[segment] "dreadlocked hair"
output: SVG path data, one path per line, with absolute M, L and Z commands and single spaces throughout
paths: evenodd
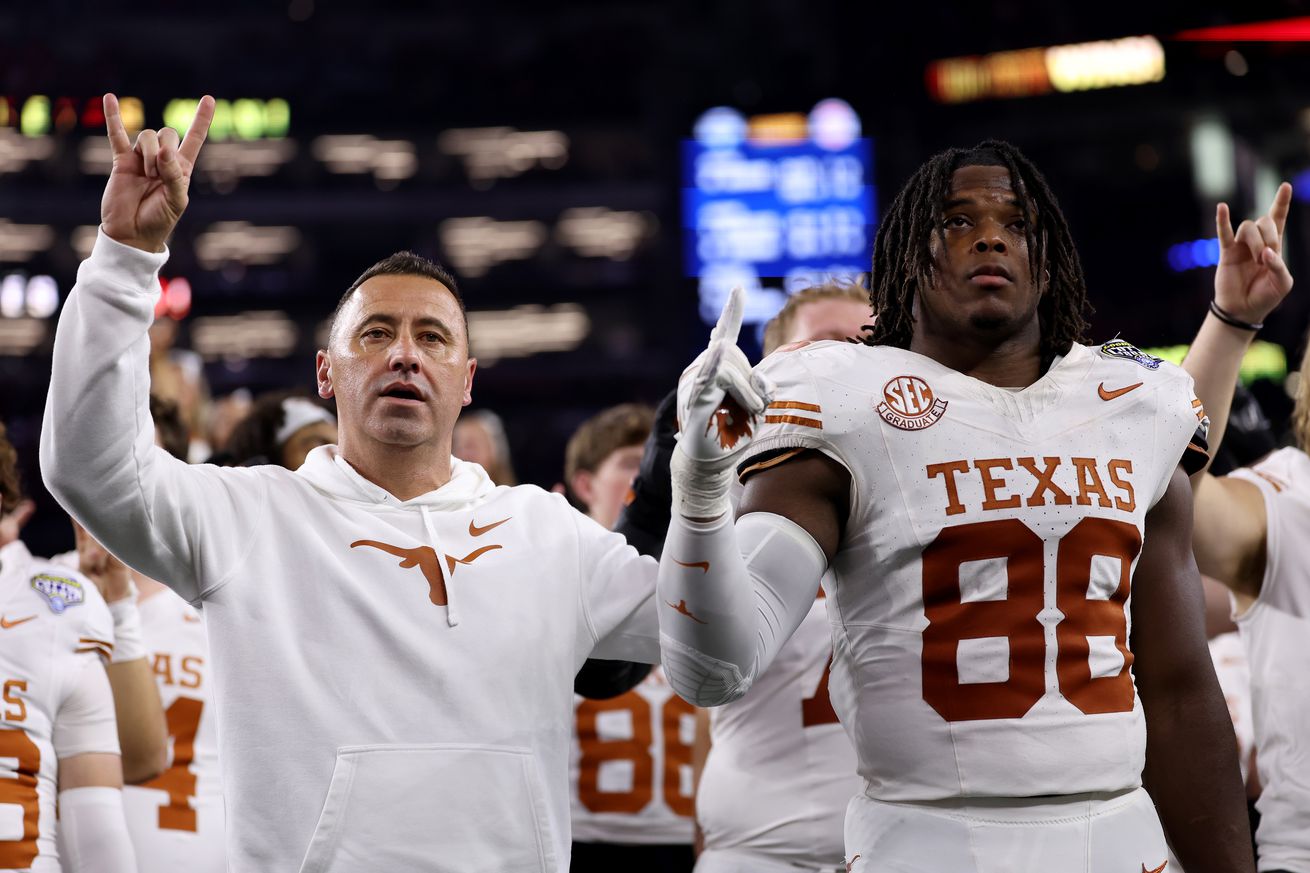
M 986 140 L 970 149 L 948 149 L 932 157 L 919 168 L 896 196 L 880 225 L 875 239 L 869 297 L 876 318 L 863 339 L 866 344 L 909 348 L 914 326 L 912 303 L 917 290 L 931 286 L 934 268 L 930 244 L 934 232 L 944 247 L 945 235 L 941 218 L 954 171 L 964 166 L 1003 166 L 1008 170 L 1016 198 L 1028 220 L 1025 224 L 1030 273 L 1034 281 L 1047 285 L 1038 307 L 1042 368 L 1047 368 L 1056 356 L 1067 353 L 1072 344 L 1084 340 L 1091 308 L 1086 299 L 1086 282 L 1067 222 L 1042 174 L 1016 147 L 1004 141 Z

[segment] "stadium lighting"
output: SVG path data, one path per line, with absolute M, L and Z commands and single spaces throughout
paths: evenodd
M 1164 48 L 1154 36 L 1137 36 L 1112 40 L 1001 52 L 980 56 L 955 58 L 936 61 L 928 66 L 925 76 L 928 91 L 933 98 L 944 103 L 957 103 L 990 98 L 1009 98 L 1035 96 L 1052 92 L 1069 92 L 1145 84 L 1161 81 L 1165 75 Z

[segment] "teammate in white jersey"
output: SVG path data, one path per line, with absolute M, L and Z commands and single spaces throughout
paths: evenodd
M 691 736 L 695 717 L 693 708 L 675 694 L 657 667 L 633 689 L 606 699 L 575 698 L 574 743 L 570 760 L 571 810 L 574 843 L 571 869 L 576 873 L 622 870 L 676 873 L 692 869 Z M 565 481 L 571 493 L 593 520 L 610 529 L 615 525 L 641 462 L 645 442 L 653 427 L 654 412 L 640 404 L 624 404 L 602 411 L 582 424 L 566 445 Z
M 1165 831 L 1189 872 L 1250 870 L 1249 835 L 1232 730 L 1206 649 L 1200 583 L 1190 551 L 1191 491 L 1180 460 L 1203 457 L 1204 415 L 1185 374 L 1121 342 L 1083 346 L 1085 285 L 1067 225 L 1041 174 L 1011 145 L 990 141 L 970 151 L 949 150 L 926 162 L 897 196 L 877 232 L 871 294 L 876 321 L 864 344 L 824 342 L 774 354 L 752 375 L 735 345 L 742 295 L 734 292 L 707 351 L 685 372 L 679 391 L 680 440 L 672 464 L 676 507 L 659 574 L 660 610 L 664 668 L 675 688 L 692 702 L 717 705 L 744 694 L 808 611 L 823 574 L 835 631 L 830 693 L 852 742 L 867 786 L 847 809 L 846 850 L 853 871 L 1158 870 L 1166 863 Z M 728 518 L 728 483 L 739 462 L 748 476 L 737 523 Z
M 186 207 L 190 175 L 213 113 L 213 99 L 203 98 L 185 142 L 173 130 L 143 131 L 132 145 L 112 94 L 104 102 L 114 165 L 102 200 L 101 233 L 61 313 L 42 439 L 42 469 L 49 489 L 88 530 L 139 571 L 166 584 L 203 611 L 208 632 L 226 811 L 228 866 L 271 873 L 356 871 L 563 871 L 569 857 L 568 744 L 574 674 L 588 657 L 655 662 L 660 654 L 653 598 L 656 563 L 555 496 L 532 486 L 494 487 L 481 467 L 451 458 L 451 431 L 461 408 L 470 402 L 476 360 L 470 357 L 466 319 L 454 280 L 437 264 L 400 252 L 369 268 L 342 296 L 316 365 L 319 395 L 337 402 L 340 445 L 317 447 L 295 473 L 273 465 L 245 468 L 188 467 L 156 446 L 146 403 L 148 331 L 169 235 Z
M 1292 416 L 1296 446 L 1277 450 L 1259 462 L 1220 478 L 1205 472 L 1195 482 L 1195 552 L 1200 568 L 1229 588 L 1238 629 L 1248 656 L 1257 767 L 1263 791 L 1256 805 L 1261 815 L 1256 835 L 1260 872 L 1310 873 L 1310 699 L 1310 539 L 1310 455 L 1310 380 L 1303 379 Z M 1220 256 L 1215 299 L 1183 365 L 1194 376 L 1198 395 L 1216 410 L 1216 421 L 1225 421 L 1243 355 L 1264 320 L 1290 290 L 1293 282 L 1281 257 L 1283 233 L 1291 201 L 1291 186 L 1283 185 L 1268 213 L 1233 230 L 1225 204 L 1216 211 Z M 1304 375 L 1310 362 L 1310 350 L 1300 366 Z M 1221 426 L 1215 434 L 1216 446 L 1224 434 Z
M 143 635 L 151 651 L 153 675 L 163 702 L 171 744 L 166 769 L 156 778 L 124 789 L 124 804 L 128 826 L 138 861 L 139 873 L 225 873 L 223 801 L 212 693 L 213 678 L 203 622 L 199 612 L 159 582 L 134 572 Z M 152 398 L 151 411 L 158 445 L 180 460 L 186 461 L 190 437 L 175 405 Z M 303 410 L 305 417 L 314 416 L 313 410 Z
M 703 836 L 703 848 L 697 858 L 696 873 L 753 873 L 843 869 L 843 820 L 847 802 L 860 788 L 854 752 L 832 706 L 828 691 L 833 640 L 821 588 L 817 599 L 770 667 L 741 699 L 705 711 L 697 727 L 708 732 L 709 751 L 697 784 L 697 822 Z M 762 349 L 764 357 L 791 343 L 856 337 L 872 319 L 867 293 L 861 285 L 834 282 L 798 291 L 766 327 Z
M 25 510 L 16 474 L 16 455 L 0 425 L 0 745 L 0 870 L 58 873 L 62 867 L 72 873 L 135 873 L 135 863 L 123 816 L 121 764 L 112 695 L 102 662 L 108 663 L 113 652 L 112 618 L 94 583 L 77 573 L 32 556 L 17 535 Z

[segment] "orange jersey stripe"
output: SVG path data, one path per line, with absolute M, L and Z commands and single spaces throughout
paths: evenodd
M 768 404 L 768 409 L 793 409 L 814 412 L 821 412 L 820 405 L 797 401 L 775 401 Z
M 822 423 L 818 420 L 791 415 L 765 415 L 765 423 L 793 424 L 810 427 L 818 429 L 822 429 Z
M 96 646 L 102 646 L 112 651 L 114 644 L 108 641 L 85 637 L 80 637 L 78 643 Z
M 805 449 L 797 448 L 782 453 L 762 461 L 751 464 L 739 471 L 739 480 L 744 482 L 747 477 L 753 473 L 768 469 L 794 457 Z

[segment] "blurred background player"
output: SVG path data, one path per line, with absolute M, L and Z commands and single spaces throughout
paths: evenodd
M 1304 550 L 1310 526 L 1310 432 L 1310 350 L 1308 346 L 1292 418 L 1295 445 L 1275 451 L 1253 465 L 1218 478 L 1206 470 L 1195 477 L 1195 554 L 1201 570 L 1226 585 L 1231 593 L 1233 612 L 1249 665 L 1256 757 L 1261 793 L 1256 805 L 1260 815 L 1256 837 L 1260 872 L 1310 873 L 1310 698 L 1310 563 Z M 1292 189 L 1284 184 L 1271 211 L 1255 220 L 1242 222 L 1234 233 L 1226 204 L 1220 204 L 1216 217 L 1220 254 L 1220 273 L 1242 278 L 1228 283 L 1216 280 L 1215 298 L 1183 365 L 1194 376 L 1198 397 L 1214 410 L 1215 422 L 1225 422 L 1242 357 L 1266 319 L 1293 285 L 1281 255 Z M 1215 444 L 1225 437 L 1224 427 L 1215 427 Z
M 577 873 L 605 873 L 616 870 L 685 872 L 692 869 L 693 809 L 691 745 L 695 719 L 693 707 L 674 694 L 658 666 L 632 690 L 604 700 L 576 697 L 575 740 L 570 760 L 571 810 L 574 843 L 571 869 Z M 565 481 L 573 499 L 596 521 L 607 528 L 614 527 L 642 460 L 644 445 L 653 428 L 654 412 L 649 406 L 625 403 L 605 410 L 583 423 L 566 444 Z
M 95 584 L 81 574 L 32 556 L 18 537 L 15 513 L 24 503 L 17 475 L 17 455 L 0 424 L 0 523 L 0 680 L 3 684 L 0 726 L 0 801 L 7 811 L 0 821 L 0 870 L 57 873 L 61 867 L 72 873 L 136 873 L 135 861 L 123 814 L 122 768 L 112 692 L 102 664 L 108 664 L 113 652 L 113 620 Z M 126 572 L 119 564 L 112 572 Z
M 455 425 L 452 447 L 452 453 L 455 457 L 480 465 L 488 474 L 496 485 L 514 485 L 519 484 L 513 468 L 510 448 L 504 425 L 501 417 L 487 408 L 463 412 Z
M 829 672 L 832 656 L 832 635 L 821 587 L 818 598 L 774 661 L 744 696 L 724 705 L 698 711 L 697 731 L 706 734 L 709 750 L 697 782 L 696 817 L 704 845 L 695 867 L 697 873 L 780 873 L 842 869 L 844 865 L 843 822 L 849 799 L 861 790 L 854 750 L 829 699 Z M 763 355 L 794 343 L 855 337 L 873 320 L 867 289 L 856 283 L 831 283 L 801 290 L 791 297 L 764 331 Z
M 201 614 L 164 585 L 132 570 L 137 588 L 143 635 L 153 656 L 153 672 L 167 717 L 170 752 L 166 770 L 154 779 L 124 789 L 124 804 L 128 826 L 137 857 L 139 873 L 222 873 L 226 868 L 224 845 L 224 812 L 211 689 L 210 658 Z M 152 398 L 151 411 L 157 443 L 177 459 L 185 461 L 190 441 L 185 424 L 173 404 Z M 318 419 L 308 427 L 323 426 Z
M 871 299 L 876 319 L 862 344 L 818 343 L 772 355 L 753 374 L 736 344 L 744 300 L 733 293 L 705 353 L 685 372 L 679 388 L 680 441 L 673 460 L 674 514 L 659 574 L 662 663 L 676 689 L 696 703 L 717 704 L 742 696 L 807 613 L 822 575 L 834 617 L 833 702 L 854 741 L 866 787 L 849 805 L 844 836 L 850 869 L 955 870 L 1164 868 L 1167 833 L 1184 864 L 1211 871 L 1251 870 L 1249 834 L 1231 727 L 1205 645 L 1200 581 L 1190 554 L 1190 454 L 1203 454 L 1204 414 L 1191 396 L 1189 376 L 1121 341 L 1085 346 L 1086 285 L 1067 222 L 1042 175 L 1010 144 L 990 140 L 968 150 L 948 149 L 925 162 L 895 198 L 875 238 Z M 734 524 L 727 492 L 738 462 L 749 479 Z
M 294 471 L 300 467 L 311 450 L 321 445 L 335 444 L 337 439 L 336 418 L 318 402 L 289 392 L 276 392 L 256 398 L 249 414 L 234 427 L 226 445 L 226 453 L 234 464 L 272 463 Z

